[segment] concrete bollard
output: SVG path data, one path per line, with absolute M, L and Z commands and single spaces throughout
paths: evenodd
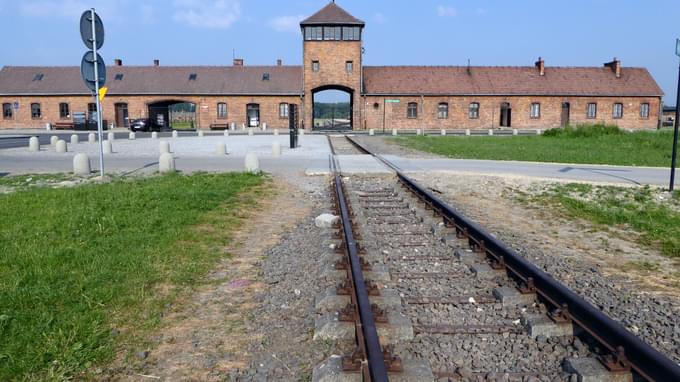
M 107 137 L 108 140 L 112 142 L 115 140 L 115 134 L 112 132 L 108 132 Z
M 300 129 L 298 135 L 300 137 L 304 136 L 305 135 L 305 131 L 304 129 Z
M 217 142 L 215 153 L 217 154 L 215 155 L 222 156 L 227 155 L 226 144 L 222 142 L 218 143 Z
M 130 132 L 129 135 L 128 139 L 130 140 L 134 140 L 136 139 L 136 135 L 135 132 Z
M 418 136 L 422 135 L 422 130 L 420 129 L 416 129 L 416 135 Z
M 374 129 L 369 129 L 369 136 L 374 136 L 375 134 L 375 133 Z
M 51 146 L 55 147 L 58 140 L 59 140 L 58 136 L 51 136 L 50 138 L 50 142 Z
M 96 137 L 95 133 L 89 133 L 88 136 L 88 143 L 92 144 L 95 143 L 96 143 Z
M 178 138 L 178 134 L 177 130 L 173 130 L 172 134 L 172 138 Z
M 158 139 L 158 133 L 156 132 L 152 132 L 151 137 L 153 139 Z
M 250 173 L 257 174 L 260 172 L 259 160 L 256 154 L 252 153 L 247 153 L 245 157 L 245 171 Z
M 231 122 L 230 125 L 230 130 L 232 130 L 232 131 L 236 129 L 236 124 L 235 122 Z
M 175 162 L 174 158 L 172 154 L 165 152 L 167 153 L 164 153 L 160 154 L 159 161 L 159 172 L 161 173 L 165 173 L 174 172 L 175 170 Z
M 199 130 L 197 134 L 199 138 L 200 137 L 204 137 L 204 131 L 200 130 Z
M 278 136 L 279 134 L 279 129 L 274 129 L 274 136 Z
M 73 134 L 72 136 L 71 134 L 70 141 L 71 145 L 77 145 L 79 142 L 79 136 L 77 134 Z
M 112 146 L 112 142 L 108 140 L 105 140 L 103 143 L 103 153 L 106 154 L 112 154 L 113 152 Z
M 517 136 L 518 135 L 518 131 L 517 129 L 513 129 L 513 136 Z
M 536 131 L 536 135 L 540 135 L 542 134 L 542 130 L 541 129 L 537 129 Z
M 263 131 L 266 131 L 267 129 L 267 123 L 265 122 L 263 122 L 262 127 Z
M 63 140 L 58 140 L 56 144 L 56 152 L 59 153 L 66 153 L 67 151 L 67 146 L 65 141 Z
M 471 135 L 470 130 L 471 129 L 466 129 L 465 131 L 465 135 L 468 136 L 470 136 Z
M 79 153 L 74 156 L 73 161 L 73 170 L 74 174 L 82 176 L 90 175 L 91 171 L 91 166 L 89 158 L 85 153 Z
M 169 142 L 165 141 L 160 141 L 159 144 L 159 153 L 161 154 L 166 153 L 170 153 L 170 146 Z
M 392 129 L 392 134 L 393 136 L 397 136 L 398 134 L 398 130 L 395 128 Z
M 225 129 L 223 133 L 224 136 L 227 137 L 229 136 L 229 130 Z
M 253 128 L 249 128 L 248 131 L 248 136 L 254 136 L 254 130 Z
M 246 128 L 245 124 L 243 122 L 241 125 L 241 130 L 245 130 Z
M 493 129 L 488 129 L 488 134 L 489 136 L 493 136 L 494 134 L 494 133 Z
M 29 151 L 32 152 L 39 152 L 40 150 L 40 145 L 38 137 L 37 137 L 33 136 L 35 137 L 30 137 L 29 142 Z
M 446 136 L 447 133 L 445 129 L 442 129 L 441 132 L 441 136 Z
M 272 155 L 276 157 L 281 156 L 281 146 L 279 142 L 278 141 L 274 141 L 272 144 Z

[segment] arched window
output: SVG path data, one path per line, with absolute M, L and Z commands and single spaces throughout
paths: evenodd
M 437 115 L 439 119 L 447 119 L 449 114 L 449 107 L 448 103 L 442 102 L 443 103 L 439 103 Z
M 289 107 L 288 103 L 280 103 L 279 106 L 279 117 L 282 118 L 288 118 L 289 114 Z
M 407 117 L 410 118 L 417 118 L 417 112 L 418 104 L 415 102 L 409 102 L 407 108 Z
M 476 102 L 472 102 L 474 103 L 470 103 L 469 108 L 469 119 L 477 119 L 479 118 L 479 114 L 480 104 Z
M 228 113 L 227 112 L 227 104 L 225 103 L 218 103 L 217 106 L 217 118 L 218 118 L 222 119 L 227 118 Z

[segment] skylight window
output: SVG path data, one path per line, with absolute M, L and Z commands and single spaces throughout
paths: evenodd
M 116 74 L 115 76 L 115 80 L 120 81 L 123 79 L 124 75 L 119 73 L 120 74 Z
M 39 73 L 34 76 L 33 81 L 41 81 L 43 79 L 44 75 L 45 74 Z
M 270 74 L 265 72 L 264 74 L 263 72 L 262 79 L 264 81 L 269 81 L 270 77 Z
M 191 73 L 189 76 L 189 80 L 191 81 L 195 81 L 197 78 L 197 74 L 195 73 Z

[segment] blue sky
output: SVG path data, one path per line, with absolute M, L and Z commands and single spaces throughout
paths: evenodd
M 675 104 L 678 58 L 674 55 L 675 39 L 680 36 L 680 23 L 674 20 L 680 13 L 680 0 L 573 0 L 569 1 L 533 0 L 422 0 L 416 1 L 342 0 L 337 3 L 367 24 L 364 37 L 366 65 L 465 65 L 470 58 L 472 65 L 532 65 L 539 55 L 545 58 L 547 66 L 598 66 L 616 56 L 621 59 L 624 66 L 642 66 L 648 68 L 666 94 L 665 103 Z M 0 33 L 4 36 L 0 65 L 78 65 L 85 49 L 80 40 L 77 24 L 82 11 L 91 6 L 97 8 L 106 26 L 106 41 L 101 53 L 109 64 L 116 58 L 122 58 L 125 65 L 148 65 L 157 57 L 163 65 L 230 65 L 233 50 L 249 64 L 274 64 L 277 58 L 282 58 L 286 64 L 301 64 L 301 44 L 298 21 L 324 6 L 328 1 L 296 0 L 281 1 L 267 0 L 26 0 L 17 1 L 0 0 Z

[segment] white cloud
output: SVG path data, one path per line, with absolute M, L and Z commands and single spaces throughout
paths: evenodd
M 438 16 L 443 17 L 453 17 L 457 15 L 457 11 L 454 7 L 450 6 L 439 5 L 438 7 L 437 5 L 437 12 Z
M 282 32 L 294 32 L 299 31 L 299 23 L 306 17 L 303 15 L 295 15 L 293 16 L 280 16 L 270 20 L 269 25 L 277 31 Z
M 381 24 L 383 24 L 387 22 L 387 19 L 385 15 L 380 12 L 378 12 L 374 14 L 373 19 L 376 23 Z
M 241 17 L 240 3 L 238 0 L 213 0 L 209 1 L 193 0 L 175 0 L 174 5 L 175 9 L 174 16 L 174 21 L 194 27 L 198 27 L 216 29 L 227 29 Z

